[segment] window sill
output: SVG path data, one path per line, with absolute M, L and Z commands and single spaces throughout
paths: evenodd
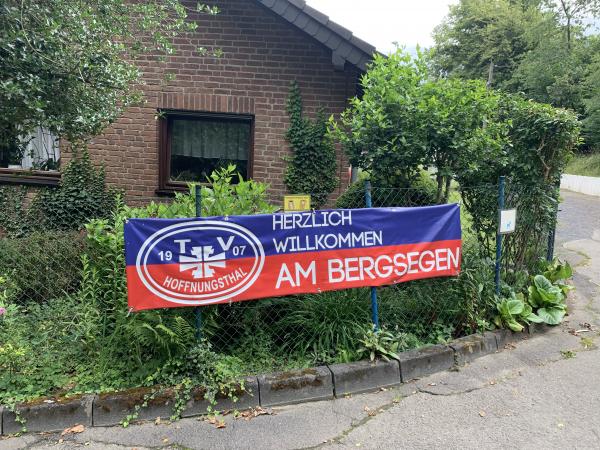
M 156 195 L 161 196 L 173 197 L 177 193 L 189 193 L 190 189 L 187 183 L 170 183 L 166 185 L 159 188 L 155 190 Z M 194 184 L 202 186 L 209 186 L 209 183 L 191 182 L 189 184 Z
M 60 183 L 61 175 L 60 171 L 40 171 L 21 169 L 16 169 L 0 168 L 0 184 L 10 184 L 34 186 L 40 186 L 51 187 L 56 186 Z

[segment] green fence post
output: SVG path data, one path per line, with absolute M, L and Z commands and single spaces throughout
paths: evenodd
M 200 341 L 202 338 L 202 314 L 201 307 L 196 306 L 194 310 L 195 316 L 195 335 L 197 340 Z M 201 217 L 202 215 L 201 207 L 202 193 L 200 185 L 196 184 L 195 187 L 195 209 L 196 217 Z
M 375 287 L 371 287 L 371 300 L 372 316 L 372 320 L 375 331 L 377 331 L 380 329 L 379 320 L 378 303 L 377 296 L 377 292 Z M 365 201 L 367 209 L 372 207 L 371 184 L 369 180 L 365 180 Z

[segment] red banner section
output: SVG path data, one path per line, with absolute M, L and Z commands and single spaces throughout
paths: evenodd
M 461 247 L 460 215 L 457 204 L 418 208 L 379 208 L 356 210 L 339 210 L 267 215 L 188 219 L 182 220 L 132 219 L 126 224 L 125 231 L 129 304 L 135 310 L 174 307 L 206 305 L 304 293 L 312 293 L 365 286 L 380 286 L 425 278 L 457 275 L 460 269 Z

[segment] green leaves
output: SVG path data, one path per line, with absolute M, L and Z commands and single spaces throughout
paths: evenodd
M 548 308 L 542 308 L 538 309 L 537 313 L 541 320 L 545 323 L 551 325 L 556 325 L 562 322 L 562 318 L 563 319 L 566 312 L 565 309 L 557 307 L 553 308 L 552 307 Z
M 357 350 L 359 357 L 368 355 L 370 360 L 373 361 L 379 357 L 388 362 L 390 358 L 395 359 L 399 358 L 397 354 L 400 342 L 394 334 L 385 330 L 375 330 L 371 327 L 363 332 L 363 336 L 359 340 L 361 347 Z
M 531 306 L 525 302 L 522 294 L 515 295 L 515 293 L 511 291 L 510 297 L 502 299 L 497 305 L 497 309 L 499 314 L 494 320 L 497 326 L 501 326 L 504 325 L 514 332 L 521 332 L 524 328 L 523 323 L 527 324 L 532 323 L 541 323 L 540 317 L 533 313 Z
M 533 285 L 529 287 L 529 293 L 532 300 L 532 305 L 539 307 L 559 305 L 563 303 L 564 299 L 564 295 L 562 291 L 559 287 L 553 285 L 547 278 L 542 275 L 536 275 L 533 280 Z
M 495 126 L 494 121 L 498 108 L 498 99 L 495 93 L 488 91 L 482 82 L 442 78 L 426 69 L 427 55 L 419 53 L 415 59 L 400 49 L 387 58 L 376 57 L 368 72 L 362 79 L 364 95 L 353 100 L 350 107 L 341 115 L 339 123 L 332 123 L 333 132 L 340 141 L 354 166 L 370 171 L 374 182 L 380 181 L 387 186 L 405 186 L 417 179 L 421 166 L 435 167 L 438 184 L 436 202 L 447 201 L 452 178 L 462 174 L 474 161 L 493 160 L 501 147 L 500 142 L 503 138 L 501 127 Z
M 598 14 L 597 1 L 525 1 L 499 0 L 491 2 L 486 0 L 463 0 L 450 7 L 450 14 L 434 31 L 435 44 L 431 64 L 437 73 L 447 74 L 452 78 L 487 80 L 491 87 L 513 93 L 524 93 L 527 98 L 575 111 L 582 116 L 585 126 L 584 135 L 588 148 L 597 148 L 600 143 L 598 104 L 600 97 L 598 63 L 600 59 L 600 41 L 597 30 L 592 30 L 592 11 Z M 571 18 L 567 20 L 565 10 L 570 11 Z
M 328 196 L 338 186 L 336 154 L 332 138 L 328 133 L 324 110 L 320 109 L 314 121 L 304 117 L 301 94 L 298 83 L 294 81 L 291 86 L 288 99 L 287 110 L 290 117 L 290 124 L 286 137 L 291 147 L 293 154 L 288 160 L 288 164 L 284 176 L 284 182 L 292 194 L 312 194 L 312 207 L 319 208 L 323 206 L 327 200 Z
M 172 54 L 174 50 L 173 39 L 178 33 L 192 31 L 198 26 L 187 18 L 188 9 L 177 0 L 132 2 L 124 0 L 114 0 L 99 2 L 81 2 L 77 0 L 57 0 L 41 2 L 32 0 L 5 0 L 0 5 L 0 146 L 41 124 L 57 136 L 73 142 L 81 141 L 99 133 L 122 114 L 125 108 L 141 100 L 140 71 L 136 65 L 137 60 L 149 55 L 153 57 Z M 199 13 L 212 15 L 218 13 L 217 8 L 200 5 Z
M 567 308 L 566 303 L 566 293 L 573 288 L 564 282 L 573 275 L 572 269 L 569 264 L 556 259 L 548 265 L 547 269 L 543 275 L 539 274 L 533 277 L 532 284 L 528 288 L 528 299 L 529 303 L 533 308 L 537 308 L 536 312 L 542 322 L 551 325 L 557 325 L 562 321 L 566 313 Z

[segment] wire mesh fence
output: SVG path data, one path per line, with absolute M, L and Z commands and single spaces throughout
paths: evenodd
M 248 372 L 324 362 L 351 360 L 356 357 L 361 340 L 372 327 L 370 289 L 365 288 L 202 307 L 202 336 L 210 340 L 216 350 L 244 359 Z M 462 272 L 458 277 L 413 281 L 377 289 L 381 327 L 394 334 L 401 350 L 447 341 L 451 338 L 481 329 L 494 312 L 494 260 L 498 218 L 498 185 L 453 188 L 446 201 L 460 203 L 463 234 Z M 80 295 L 86 265 L 90 259 L 107 257 L 94 252 L 87 236 L 88 228 L 103 222 L 110 223 L 117 204 L 81 204 L 77 207 L 50 211 L 17 188 L 3 191 L 0 219 L 0 276 L 7 279 L 12 298 L 20 304 L 43 303 L 62 297 Z M 556 220 L 558 193 L 555 187 L 526 186 L 509 180 L 506 185 L 505 205 L 518 211 L 517 231 L 503 239 L 502 278 L 514 286 L 524 281 L 539 260 L 548 254 L 549 239 Z M 435 205 L 438 195 L 434 190 L 387 188 L 354 184 L 337 201 L 336 208 L 366 208 L 366 195 L 370 195 L 372 207 L 396 207 Z M 137 199 L 130 204 L 143 208 L 147 217 L 158 217 L 165 208 L 173 208 L 174 216 L 194 216 L 192 209 L 175 204 L 178 200 Z M 183 317 L 192 327 L 195 321 L 193 308 L 180 308 L 162 313 Z M 119 276 L 125 277 L 125 266 Z

